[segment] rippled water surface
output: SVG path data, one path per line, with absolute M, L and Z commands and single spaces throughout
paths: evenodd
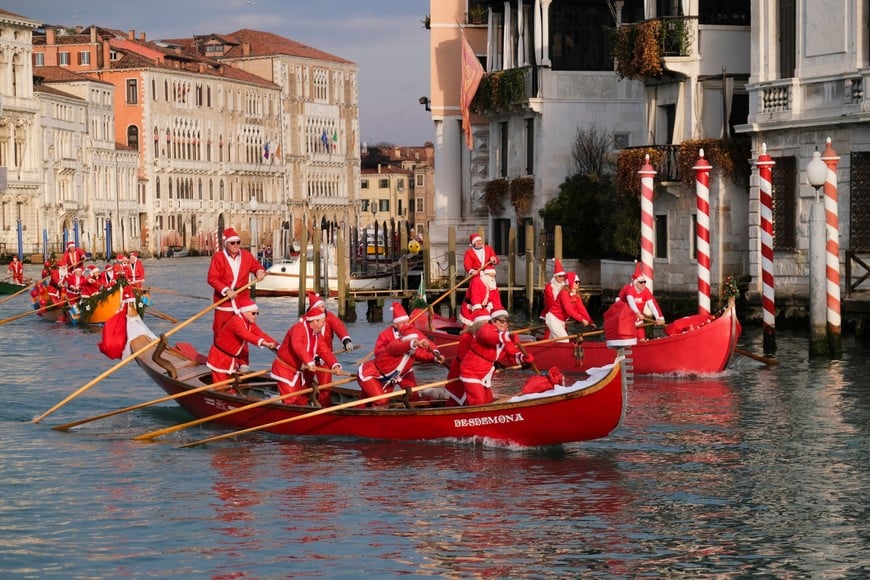
M 867 348 L 846 337 L 843 361 L 807 360 L 806 337 L 779 332 L 779 367 L 765 368 L 746 358 L 735 359 L 728 371 L 718 376 L 638 378 L 630 388 L 628 413 L 622 426 L 607 439 L 552 449 L 521 450 L 452 443 L 397 443 L 342 439 L 288 439 L 258 433 L 188 450 L 177 446 L 217 432 L 200 426 L 144 444 L 131 437 L 190 419 L 173 403 L 166 403 L 58 432 L 50 427 L 156 398 L 164 394 L 133 365 L 124 366 L 36 425 L 30 421 L 113 365 L 96 348 L 99 332 L 47 323 L 30 316 L 1 326 L 3 387 L 0 393 L 0 572 L 5 577 L 107 578 L 180 575 L 205 578 L 448 576 L 457 577 L 652 577 L 765 575 L 786 578 L 855 578 L 869 575 L 870 397 Z M 170 292 L 153 293 L 157 310 L 184 321 L 208 306 L 204 258 L 146 261 L 151 285 Z M 279 340 L 296 316 L 296 299 L 260 299 L 263 327 Z M 186 326 L 173 338 L 209 347 L 211 314 Z M 365 353 L 381 327 L 367 325 L 362 304 L 350 332 Z M 29 307 L 24 296 L 0 304 L 0 320 L 23 312 Z M 760 330 L 749 327 L 740 346 L 759 352 Z M 172 327 L 168 322 L 148 315 L 145 320 L 159 333 Z M 270 353 L 253 351 L 252 367 L 269 365 Z M 347 369 L 358 354 L 342 355 Z

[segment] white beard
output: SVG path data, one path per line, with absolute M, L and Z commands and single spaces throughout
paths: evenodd
M 486 288 L 491 291 L 497 288 L 497 282 L 495 276 L 486 275 L 482 275 L 481 278 Z

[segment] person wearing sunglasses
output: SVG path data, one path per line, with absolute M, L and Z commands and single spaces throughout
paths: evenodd
M 451 398 L 460 406 L 485 404 L 493 401 L 492 380 L 497 363 L 505 367 L 519 364 L 525 368 L 535 362 L 532 354 L 524 354 L 519 347 L 519 336 L 508 331 L 509 315 L 505 309 L 492 311 L 491 320 L 483 324 L 474 336 L 474 340 L 460 362 L 459 377 L 464 393 L 457 398 L 453 392 Z
M 250 277 L 254 276 L 257 281 L 263 281 L 267 271 L 252 253 L 240 247 L 241 238 L 233 228 L 226 228 L 223 233 L 224 249 L 213 256 L 209 266 L 207 277 L 207 282 L 213 289 L 213 301 L 217 302 L 227 297 L 231 298 L 214 309 L 213 333 L 215 337 L 228 320 L 243 307 L 252 304 L 251 293 L 247 288 L 243 291 L 238 290 L 248 284 Z
M 207 365 L 212 371 L 212 382 L 215 383 L 231 378 L 232 374 L 244 371 L 248 358 L 247 344 L 251 343 L 261 348 L 275 349 L 279 343 L 261 329 L 256 323 L 259 312 L 258 307 L 254 302 L 240 308 L 240 312 L 231 316 L 227 322 L 219 331 L 209 352 L 207 359 Z M 237 394 L 230 388 L 230 394 Z
M 637 263 L 631 282 L 621 289 L 618 296 L 618 300 L 623 300 L 636 315 L 637 337 L 640 341 L 646 338 L 646 331 L 643 326 L 646 316 L 653 318 L 657 326 L 663 326 L 665 321 L 660 308 L 651 291 L 648 287 L 648 280 L 642 272 L 641 264 Z

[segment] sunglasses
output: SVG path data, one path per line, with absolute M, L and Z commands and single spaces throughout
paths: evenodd
M 644 286 L 647 282 L 644 280 L 638 281 L 639 284 L 644 284 Z
M 501 317 L 493 319 L 496 322 L 501 322 L 505 323 L 509 322 L 509 320 L 508 318 Z
M 227 242 L 227 245 L 238 245 L 241 243 L 238 241 L 230 241 L 232 242 Z

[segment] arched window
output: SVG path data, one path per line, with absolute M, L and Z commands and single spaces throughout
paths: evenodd
M 160 199 L 161 195 L 161 192 L 160 179 L 158 176 L 155 180 L 155 191 L 156 199 Z
M 134 125 L 130 125 L 127 130 L 127 143 L 128 147 L 138 151 L 139 149 L 139 131 L 138 127 Z

